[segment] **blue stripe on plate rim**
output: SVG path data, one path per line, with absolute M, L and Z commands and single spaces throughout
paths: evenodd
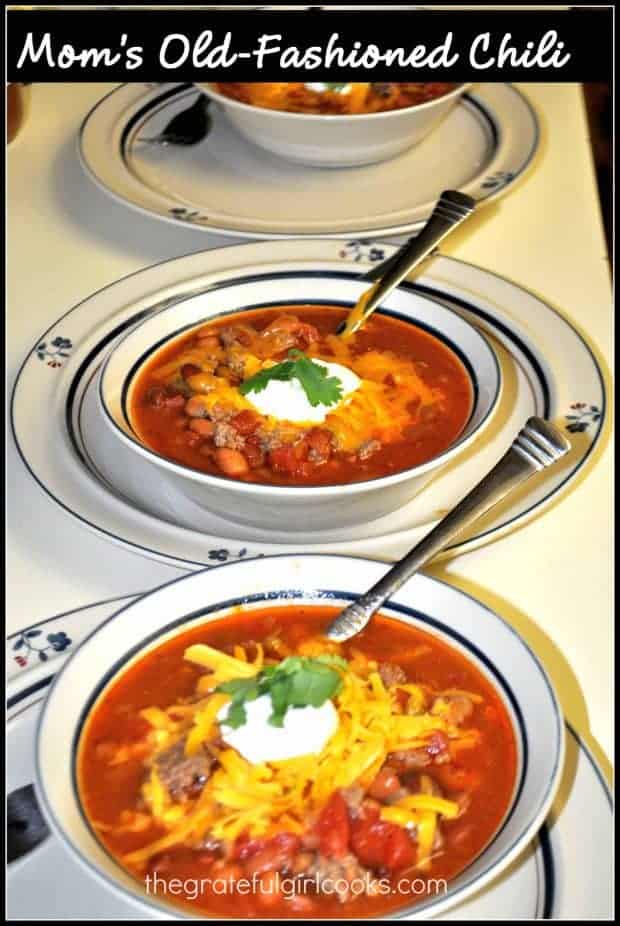
M 527 111 L 531 121 L 533 134 L 531 147 L 518 169 L 505 177 L 486 177 L 481 179 L 478 201 L 491 200 L 501 194 L 506 187 L 514 185 L 530 166 L 539 147 L 541 134 L 539 121 L 536 111 L 525 95 L 511 83 L 506 82 L 505 86 L 517 96 Z M 154 97 L 129 118 L 120 134 L 118 154 L 128 170 L 127 142 L 131 129 L 140 118 L 146 115 L 159 105 L 191 92 L 192 84 L 182 83 L 174 87 L 169 88 Z M 494 150 L 497 151 L 500 139 L 500 132 L 492 115 L 476 97 L 467 91 L 462 98 L 462 103 L 477 111 L 479 117 L 484 120 L 491 134 Z M 78 134 L 78 141 L 81 161 L 87 172 L 97 183 L 101 183 L 89 166 L 83 152 L 83 135 L 87 124 L 102 104 L 115 94 L 130 85 L 126 83 L 115 88 L 96 102 L 83 119 Z M 178 218 L 127 202 L 128 204 L 148 214 L 158 214 L 167 219 L 209 230 L 208 218 L 199 214 L 196 221 L 189 217 Z M 301 234 L 293 237 L 316 237 L 316 234 Z M 145 92 L 154 88 L 144 83 Z M 421 227 L 425 220 L 420 220 L 415 227 Z

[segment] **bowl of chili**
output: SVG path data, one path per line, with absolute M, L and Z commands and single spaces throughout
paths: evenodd
M 43 710 L 37 737 L 37 792 L 51 828 L 86 867 L 143 914 L 168 917 L 302 918 L 423 917 L 439 915 L 498 876 L 528 844 L 545 818 L 558 786 L 563 766 L 564 726 L 557 698 L 540 661 L 509 624 L 470 597 L 430 577 L 415 575 L 360 635 L 344 645 L 329 643 L 321 634 L 336 612 L 383 574 L 385 564 L 339 556 L 281 556 L 225 565 L 171 582 L 117 613 L 80 645 L 56 679 Z M 336 720 L 325 728 L 325 707 Z
M 168 482 L 206 509 L 239 523 L 285 531 L 313 531 L 368 522 L 391 512 L 410 500 L 439 468 L 456 460 L 462 449 L 484 436 L 502 390 L 499 365 L 489 343 L 471 324 L 436 301 L 403 287 L 394 291 L 358 334 L 344 342 L 335 331 L 364 288 L 364 283 L 343 273 L 299 270 L 249 275 L 211 286 L 206 291 L 147 316 L 114 346 L 99 374 L 99 398 L 104 426 L 131 451 L 134 463 L 153 492 L 162 491 Z
M 243 136 L 261 148 L 294 162 L 317 167 L 359 166 L 389 159 L 417 144 L 434 129 L 471 85 L 442 83 L 351 83 L 347 84 L 253 83 L 206 83 L 196 85 L 222 109 L 228 119 Z

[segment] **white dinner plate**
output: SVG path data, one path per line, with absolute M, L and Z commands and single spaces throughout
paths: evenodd
M 439 919 L 454 920 L 476 920 L 568 919 L 578 921 L 610 918 L 612 909 L 612 823 L 611 798 L 606 782 L 590 751 L 568 724 L 565 774 L 551 813 L 533 844 L 494 882 L 463 904 L 459 905 Z M 42 621 L 7 638 L 8 689 L 7 760 L 7 790 L 10 794 L 34 781 L 34 743 L 38 718 L 48 687 L 72 650 L 104 621 L 133 600 L 129 597 L 105 601 Z M 74 858 L 55 835 L 48 835 L 40 844 L 8 864 L 7 887 L 7 919 L 45 920 L 92 919 L 116 920 L 146 918 L 92 876 Z M 32 813 L 20 817 L 9 803 L 9 824 L 27 829 L 37 825 Z
M 480 84 L 463 96 L 441 124 L 417 146 L 389 161 L 355 168 L 329 169 L 296 165 L 259 148 L 239 135 L 216 104 L 209 107 L 212 124 L 206 139 L 194 146 L 160 145 L 146 140 L 156 138 L 173 117 L 194 103 L 198 92 L 192 84 L 122 84 L 96 104 L 87 116 L 79 133 L 82 163 L 93 180 L 116 199 L 153 217 L 238 237 L 384 237 L 418 230 L 428 218 L 441 191 L 457 188 L 481 201 L 504 194 L 529 166 L 539 145 L 538 120 L 526 97 L 509 84 Z
M 243 557 L 285 552 L 328 552 L 370 556 L 385 560 L 398 559 L 432 527 L 503 454 L 526 419 L 534 413 L 568 429 L 573 449 L 556 468 L 529 481 L 526 488 L 493 510 L 443 554 L 450 555 L 493 540 L 537 514 L 571 482 L 587 460 L 601 432 L 605 411 L 603 378 L 591 350 L 571 324 L 544 302 L 516 285 L 485 270 L 441 256 L 411 286 L 447 304 L 481 327 L 494 343 L 501 361 L 504 385 L 500 406 L 483 440 L 444 469 L 402 510 L 361 527 L 321 533 L 262 531 L 240 526 L 199 509 L 152 475 L 145 460 L 138 473 L 126 461 L 119 441 L 112 449 L 106 441 L 107 429 L 100 427 L 91 383 L 107 350 L 125 332 L 164 299 L 177 299 L 218 281 L 250 275 L 266 275 L 289 269 L 354 274 L 393 252 L 393 247 L 354 241 L 343 243 L 327 240 L 289 241 L 236 245 L 165 262 L 125 278 L 95 294 L 62 317 L 37 341 L 18 374 L 12 401 L 12 421 L 15 440 L 25 465 L 44 491 L 81 523 L 116 543 L 169 564 L 189 569 Z

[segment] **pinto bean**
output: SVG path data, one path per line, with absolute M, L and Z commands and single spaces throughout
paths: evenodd
M 185 404 L 185 413 L 192 418 L 204 418 L 208 417 L 207 409 L 201 396 L 192 396 Z
M 214 423 L 208 419 L 204 418 L 194 418 L 190 421 L 189 426 L 190 430 L 203 437 L 208 437 L 213 434 L 215 427 Z
M 217 335 L 209 334 L 199 335 L 197 339 L 197 346 L 201 349 L 208 351 L 217 351 L 221 350 L 220 342 Z
M 182 366 L 180 370 L 181 376 L 187 380 L 191 376 L 198 374 L 202 372 L 201 368 L 195 364 L 187 363 Z
M 372 783 L 368 792 L 370 796 L 381 801 L 385 800 L 395 793 L 400 790 L 401 784 L 397 774 L 391 766 L 385 765 L 379 772 Z
M 185 397 L 180 393 L 169 395 L 164 399 L 164 405 L 168 408 L 180 408 L 184 406 L 186 401 Z
M 238 477 L 249 473 L 249 465 L 247 460 L 243 454 L 239 451 L 226 448 L 218 448 L 214 455 L 215 461 L 224 474 L 233 477 Z
M 212 373 L 201 371 L 190 376 L 187 380 L 188 386 L 194 391 L 200 393 L 207 393 L 212 391 L 217 387 L 218 383 L 217 379 Z

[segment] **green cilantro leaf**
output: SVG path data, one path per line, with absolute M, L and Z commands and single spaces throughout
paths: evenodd
M 282 728 L 287 710 L 291 708 L 309 706 L 319 707 L 340 691 L 342 684 L 341 674 L 335 667 L 347 669 L 347 662 L 339 656 L 325 654 L 315 659 L 295 656 L 286 658 L 276 666 L 265 667 L 256 677 L 249 679 L 234 679 L 219 685 L 216 691 L 231 695 L 231 702 L 223 722 L 235 730 L 247 722 L 246 704 L 264 694 L 269 694 L 272 707 L 269 724 Z
M 294 364 L 289 360 L 271 367 L 260 371 L 242 383 L 239 387 L 239 391 L 243 396 L 249 392 L 262 392 L 271 380 L 287 381 L 293 378 L 294 372 Z
M 247 715 L 244 704 L 242 701 L 233 700 L 229 708 L 226 718 L 226 722 L 231 728 L 236 729 L 244 725 L 247 720 Z
M 329 377 L 326 368 L 315 363 L 301 352 L 296 350 L 289 351 L 289 356 L 294 358 L 295 368 L 294 374 L 301 384 L 311 405 L 314 407 L 320 404 L 328 406 L 336 403 L 342 398 L 342 381 L 335 376 Z
M 326 82 L 325 85 L 328 90 L 338 91 L 349 85 L 345 82 Z
M 282 676 L 272 684 L 269 691 L 272 705 L 272 713 L 269 719 L 270 724 L 277 727 L 282 727 L 284 723 L 284 718 L 290 703 L 290 692 L 291 684 L 289 676 Z
M 328 371 L 321 365 L 315 362 L 298 350 L 290 350 L 288 354 L 290 359 L 274 366 L 262 370 L 242 383 L 239 387 L 240 394 L 245 395 L 250 392 L 262 392 L 271 380 L 288 381 L 296 379 L 300 382 L 312 407 L 321 404 L 327 406 L 333 405 L 340 401 L 343 390 L 342 381 L 337 377 L 328 375 Z
M 302 706 L 311 705 L 318 708 L 341 689 L 342 681 L 340 675 L 330 667 L 323 664 L 315 662 L 311 665 L 305 666 L 291 677 L 290 703 L 294 706 Z
M 325 653 L 316 657 L 316 661 L 329 665 L 333 665 L 345 670 L 348 668 L 348 663 L 344 658 L 336 654 Z

